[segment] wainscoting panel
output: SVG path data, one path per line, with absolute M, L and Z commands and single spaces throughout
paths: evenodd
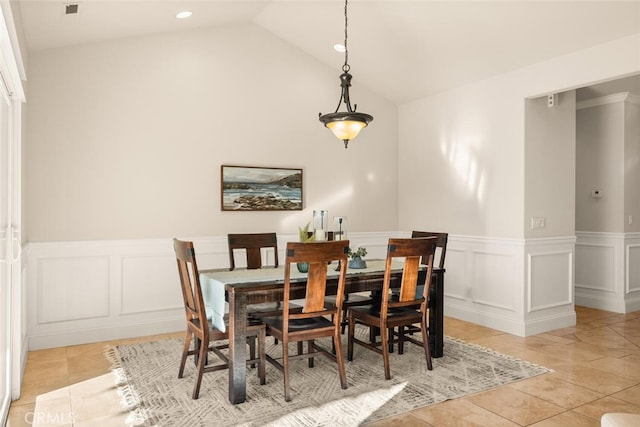
M 578 243 L 576 246 L 576 256 L 577 264 L 580 268 L 576 272 L 576 287 L 583 289 L 587 289 L 613 293 L 615 291 L 614 274 L 616 270 L 616 248 L 617 242 L 599 244 L 591 243 Z
M 24 250 L 28 254 L 26 275 L 26 321 L 30 349 L 54 347 L 184 330 L 184 317 L 171 238 L 115 241 L 29 243 Z M 567 249 L 567 239 L 531 246 L 528 241 L 450 235 L 447 250 L 445 282 L 445 315 L 454 317 L 522 336 L 563 327 L 571 318 L 566 307 L 568 293 L 566 285 L 572 249 Z M 229 267 L 226 236 L 188 238 L 194 241 L 200 270 Z M 408 237 L 409 232 L 376 232 L 372 233 L 348 233 L 352 248 L 367 247 L 369 259 L 384 258 L 389 236 Z M 283 263 L 286 241 L 297 241 L 297 234 L 279 236 L 279 258 Z M 638 257 L 638 248 L 629 251 L 630 258 Z M 529 258 L 530 246 L 536 249 Z M 630 270 L 630 275 L 638 278 L 634 270 Z
M 176 331 L 184 329 L 184 315 L 175 259 L 171 238 L 121 241 L 62 242 L 28 243 L 27 286 L 27 327 L 30 349 L 45 348 Z M 194 238 L 200 269 L 228 267 L 227 242 L 226 237 Z
M 578 232 L 576 247 L 576 281 L 575 286 L 576 304 L 621 313 L 628 313 L 640 309 L 640 233 L 625 233 Z
M 640 244 L 627 244 L 627 265 L 628 267 L 626 284 L 628 285 L 626 289 L 627 293 L 633 293 L 640 292 Z
M 526 329 L 524 319 L 523 241 L 514 239 L 495 239 L 465 236 L 450 236 L 447 250 L 445 282 L 445 315 L 457 318 L 518 335 L 524 335 Z
M 471 294 L 471 301 L 476 304 L 484 305 L 502 310 L 512 311 L 516 311 L 515 294 L 518 288 L 513 286 L 515 275 L 515 264 L 516 258 L 509 254 L 472 250 L 471 255 L 473 262 L 473 272 Z
M 470 276 L 467 267 L 469 264 L 467 260 L 467 251 L 457 247 L 453 247 L 454 244 L 449 243 L 447 249 L 445 261 L 445 286 L 445 294 L 448 299 L 454 299 L 463 301 L 470 296 L 471 290 L 471 284 L 469 280 Z M 453 238 L 449 237 L 449 242 Z
M 121 305 L 121 314 L 131 314 L 176 309 L 182 309 L 182 295 L 180 289 L 176 284 L 180 282 L 177 270 L 175 256 L 163 255 L 159 256 L 122 256 Z
M 41 296 L 38 306 L 38 323 L 42 324 L 80 319 L 84 319 L 104 317 L 109 314 L 109 258 L 105 256 L 71 256 L 43 259 L 39 260 L 39 274 L 37 280 L 38 295 Z
M 526 303 L 525 321 L 526 325 L 525 336 L 576 325 L 576 319 L 574 301 L 574 269 L 575 237 L 570 236 L 566 237 L 560 237 L 528 239 L 525 246 L 525 252 L 527 260 L 525 270 L 527 279 L 525 287 Z
M 528 279 L 529 300 L 528 313 L 566 305 L 573 304 L 573 253 L 569 251 L 567 252 L 553 252 L 533 254 L 529 254 L 529 277 Z

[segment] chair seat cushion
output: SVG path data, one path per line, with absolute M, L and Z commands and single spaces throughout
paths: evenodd
M 324 317 L 312 317 L 314 318 L 292 319 L 289 320 L 289 331 L 296 331 L 314 329 L 329 327 L 329 328 L 333 327 L 333 323 Z M 265 317 L 260 320 L 268 326 L 281 331 L 283 327 L 283 319 L 280 315 L 276 317 Z
M 398 316 L 402 316 L 415 315 L 421 317 L 420 312 L 414 309 L 410 308 L 404 308 L 389 308 L 387 315 L 389 318 Z M 380 316 L 380 307 L 376 305 L 367 305 L 363 306 L 351 307 L 350 310 L 361 313 L 373 316 Z
M 255 314 L 268 313 L 275 313 L 282 310 L 282 302 L 267 302 L 269 303 L 252 304 L 247 306 L 247 311 L 249 315 Z M 290 302 L 289 306 L 291 310 L 297 310 L 302 308 L 302 306 L 298 304 Z
M 344 301 L 344 306 L 359 305 L 370 304 L 372 301 L 372 297 L 368 295 L 364 295 L 356 293 L 346 294 L 346 298 Z M 330 304 L 335 305 L 336 301 L 336 295 L 330 295 L 325 297 L 325 302 Z

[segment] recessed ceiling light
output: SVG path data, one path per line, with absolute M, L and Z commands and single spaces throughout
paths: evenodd
M 192 16 L 192 12 L 190 11 L 182 11 L 176 14 L 176 18 L 180 19 L 184 19 L 189 17 Z
M 335 44 L 333 49 L 340 53 L 344 53 L 346 50 L 343 44 Z

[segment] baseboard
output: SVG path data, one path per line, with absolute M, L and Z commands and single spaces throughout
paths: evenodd
M 626 300 L 625 305 L 625 312 L 623 313 L 629 313 L 640 310 L 640 297 L 635 298 Z
M 451 317 L 511 334 L 519 336 L 525 336 L 525 326 L 520 319 L 506 317 L 489 313 L 485 311 L 475 310 L 465 306 L 445 302 L 445 315 Z
M 21 350 L 19 366 L 19 373 L 17 374 L 19 378 L 15 382 L 15 378 L 12 378 L 12 382 L 11 399 L 13 401 L 17 400 L 21 397 L 22 381 L 26 368 L 28 358 L 29 346 L 29 336 L 24 336 Z
M 445 304 L 446 308 L 445 315 L 494 329 L 514 335 L 525 337 L 577 325 L 575 311 L 568 313 L 562 313 L 541 318 L 533 319 L 523 322 L 519 319 L 490 314 L 482 311 L 472 310 L 467 307 L 450 304 Z
M 51 334 L 31 335 L 29 343 L 29 350 L 33 350 L 83 344 L 113 340 L 119 339 L 153 335 L 181 331 L 184 329 L 184 317 L 180 316 L 173 319 L 164 319 L 150 322 L 122 325 L 117 325 L 101 328 L 81 329 L 69 330 L 57 332 Z
M 546 316 L 543 318 L 528 320 L 525 323 L 525 336 L 529 336 L 564 328 L 576 326 L 576 315 L 575 310 L 570 313 L 562 313 L 555 315 Z
M 576 305 L 618 313 L 626 313 L 625 302 L 617 298 L 613 295 L 609 298 L 598 295 L 579 294 L 577 288 L 575 297 Z

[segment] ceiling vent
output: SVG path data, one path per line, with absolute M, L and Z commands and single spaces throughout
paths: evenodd
M 70 15 L 77 14 L 78 12 L 79 5 L 77 4 L 69 4 L 65 5 L 65 15 Z

